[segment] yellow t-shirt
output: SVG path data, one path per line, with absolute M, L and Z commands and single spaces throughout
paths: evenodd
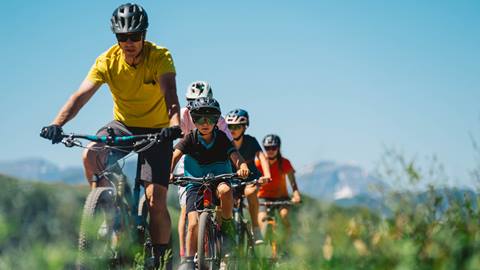
M 113 46 L 97 58 L 95 63 L 90 70 L 87 76 L 92 83 L 107 83 L 110 89 L 113 99 L 114 104 L 113 111 L 114 119 L 123 122 L 126 126 L 136 127 L 159 128 L 168 127 L 169 123 L 169 118 L 164 96 L 158 81 L 159 76 L 168 73 L 175 72 L 173 60 L 168 49 L 156 45 L 150 42 L 145 42 L 143 50 L 144 58 L 141 63 L 133 67 L 127 64 L 124 58 L 123 53 L 118 44 Z

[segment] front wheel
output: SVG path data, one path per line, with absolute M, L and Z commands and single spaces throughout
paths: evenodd
M 115 195 L 114 189 L 109 187 L 100 187 L 92 190 L 89 194 L 85 203 L 83 213 L 80 229 L 78 245 L 79 245 L 79 252 L 77 260 L 77 269 L 106 269 L 116 254 L 115 254 L 118 242 L 118 233 L 115 227 L 116 220 Z
M 198 267 L 199 270 L 207 270 L 218 269 L 220 264 L 220 248 L 216 230 L 212 221 L 211 213 L 205 212 L 201 212 L 199 219 L 198 241 L 197 245 Z

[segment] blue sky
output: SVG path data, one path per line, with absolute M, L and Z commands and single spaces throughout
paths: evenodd
M 177 70 L 178 93 L 183 105 L 185 88 L 193 80 L 208 80 L 211 84 L 224 112 L 239 107 L 247 109 L 253 118 L 249 132 L 260 139 L 267 133 L 278 133 L 284 141 L 283 152 L 299 170 L 305 165 L 319 160 L 352 161 L 371 171 L 380 159 L 385 145 L 399 148 L 409 155 L 420 158 L 434 154 L 444 163 L 449 176 L 468 182 L 468 170 L 474 166 L 474 154 L 469 136 L 470 131 L 480 140 L 480 1 L 292 1 L 249 1 L 230 3 L 223 1 L 140 1 L 149 14 L 150 24 L 147 39 L 171 49 Z M 109 19 L 112 12 L 122 1 L 79 1 L 17 2 L 2 3 L 4 11 L 2 23 L 6 25 L 0 47 L 2 53 L 0 103 L 0 121 L 2 125 L 0 161 L 32 157 L 43 157 L 63 166 L 80 165 L 80 150 L 51 144 L 37 136 L 41 127 L 50 123 L 60 108 L 81 82 L 97 56 L 116 42 L 109 28 Z M 67 132 L 92 133 L 112 118 L 112 105 L 108 88 L 103 87 L 72 121 L 65 126 Z

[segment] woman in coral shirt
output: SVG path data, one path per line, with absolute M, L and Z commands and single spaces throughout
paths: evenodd
M 265 201 L 277 201 L 290 200 L 287 188 L 286 179 L 288 177 L 293 192 L 291 200 L 294 203 L 301 203 L 301 196 L 297 186 L 294 173 L 296 173 L 289 160 L 283 157 L 282 156 L 280 150 L 281 142 L 279 136 L 272 134 L 268 134 L 263 140 L 263 146 L 269 161 L 271 177 L 272 181 L 262 185 L 259 189 L 258 196 L 261 203 Z M 288 207 L 284 207 L 280 209 L 280 215 L 283 225 L 285 226 L 287 235 L 290 235 L 290 224 L 288 220 Z M 265 206 L 260 206 L 258 218 L 262 229 L 264 225 L 263 219 L 266 217 L 266 210 Z M 263 173 L 260 162 L 257 159 L 256 164 L 259 171 Z

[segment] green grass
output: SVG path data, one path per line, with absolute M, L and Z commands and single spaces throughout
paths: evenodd
M 344 208 L 307 198 L 303 204 L 291 209 L 292 232 L 289 242 L 280 247 L 288 252 L 289 256 L 278 264 L 277 269 L 469 269 L 477 269 L 480 264 L 480 212 L 476 206 L 480 201 L 479 195 L 446 189 L 436 190 L 432 187 L 420 201 L 414 192 L 401 192 L 385 195 L 391 215 L 387 217 L 381 216 L 365 208 L 357 207 Z M 82 206 L 88 191 L 88 187 L 57 184 L 47 184 L 23 181 L 0 175 L 0 265 L 0 269 L 66 269 L 74 262 Z M 175 225 L 178 219 L 178 209 L 175 191 L 173 187 L 168 197 L 173 226 L 174 255 L 178 261 L 178 242 Z M 406 162 L 405 175 L 414 177 L 417 182 L 425 178 L 411 163 Z

